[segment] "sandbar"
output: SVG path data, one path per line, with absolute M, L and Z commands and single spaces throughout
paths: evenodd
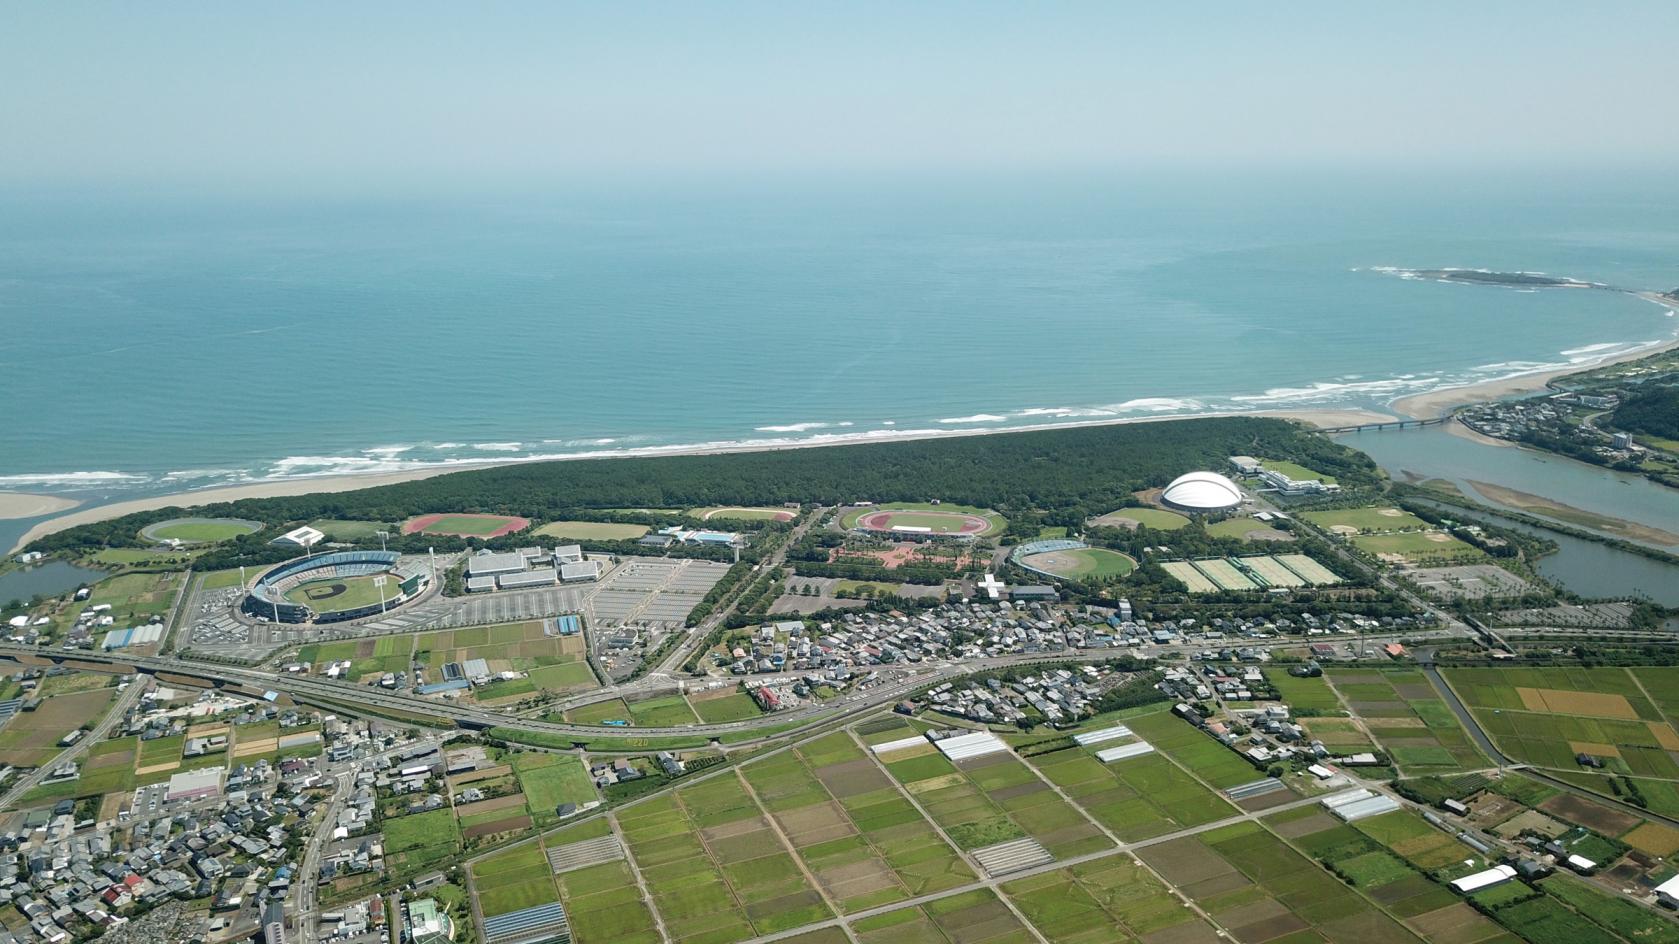
M 0 492 L 0 519 L 6 520 L 30 518 L 61 512 L 80 505 L 81 501 L 57 496 L 10 492 Z

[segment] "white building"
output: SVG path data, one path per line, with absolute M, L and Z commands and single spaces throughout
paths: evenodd
M 272 543 L 290 545 L 306 549 L 314 546 L 325 538 L 325 533 L 308 526 L 301 526 L 274 539 Z

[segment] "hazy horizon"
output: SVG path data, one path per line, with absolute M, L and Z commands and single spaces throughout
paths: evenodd
M 1671 120 L 1671 46 L 1679 31 L 1679 5 L 1650 3 L 1581 8 L 1559 4 L 1411 5 L 1403 13 L 1330 4 L 1173 10 L 1075 3 L 1025 8 L 999 4 L 601 7 L 506 4 L 469 10 L 441 5 L 375 3 L 254 8 L 185 4 L 12 6 L 0 35 L 0 107 L 13 145 L 0 155 L 0 186 L 140 185 L 159 181 L 216 186 L 388 187 L 430 183 L 471 189 L 578 177 L 1063 170 L 1078 172 L 1300 167 L 1345 170 L 1663 168 L 1679 158 L 1679 125 Z

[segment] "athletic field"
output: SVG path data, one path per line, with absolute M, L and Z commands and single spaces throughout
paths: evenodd
M 1102 548 L 1084 548 L 1033 554 L 1023 558 L 1019 561 L 1027 567 L 1057 576 L 1073 579 L 1090 577 L 1103 578 L 1129 575 L 1136 567 L 1136 561 L 1124 553 Z
M 887 533 L 904 531 L 948 535 L 954 534 L 984 536 L 1000 532 L 1007 526 L 1007 520 L 993 510 L 947 504 L 892 503 L 884 505 L 848 509 L 841 518 L 841 527 Z
M 178 518 L 155 523 L 142 529 L 141 534 L 145 539 L 159 542 L 171 540 L 187 543 L 215 543 L 258 531 L 263 527 L 260 522 L 227 518 Z
M 705 521 L 720 520 L 768 520 L 786 522 L 794 520 L 797 513 L 790 509 L 766 507 L 710 507 L 690 509 L 688 515 Z
M 634 540 L 646 534 L 649 529 L 647 525 L 628 523 L 577 521 L 566 520 L 547 523 L 538 528 L 534 533 L 543 536 L 576 540 Z
M 379 604 L 382 592 L 384 601 L 393 602 L 400 594 L 400 587 L 395 578 L 389 575 L 379 574 L 342 578 L 325 578 L 304 583 L 292 588 L 283 595 L 287 600 L 308 605 L 318 613 L 329 613 Z M 382 588 L 374 582 L 383 578 Z
M 481 514 L 434 514 L 411 518 L 402 525 L 402 534 L 418 533 L 450 536 L 492 538 L 518 532 L 530 527 L 531 522 L 524 517 Z
M 1420 529 L 1429 527 L 1427 522 L 1401 509 L 1389 507 L 1381 508 L 1366 508 L 1303 512 L 1300 516 L 1317 526 L 1336 533 L 1347 534 L 1363 531 L 1390 531 Z

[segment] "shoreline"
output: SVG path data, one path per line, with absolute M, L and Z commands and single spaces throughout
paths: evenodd
M 1545 392 L 1551 382 L 1567 376 L 1611 365 L 1640 359 L 1679 348 L 1679 333 L 1667 339 L 1642 347 L 1569 366 L 1444 388 L 1397 398 L 1388 402 L 1387 406 L 1397 413 L 1412 419 L 1433 419 L 1448 414 L 1459 407 L 1525 394 Z M 1679 303 L 1654 292 L 1635 292 L 1635 296 L 1673 310 Z
M 776 451 L 883 442 L 899 442 L 1222 417 L 1249 416 L 1298 420 L 1316 428 L 1394 421 L 1394 415 L 1363 409 L 1307 409 L 1119 418 L 989 429 L 927 430 L 891 437 L 794 441 L 778 444 L 661 448 L 532 460 L 510 459 L 445 465 L 402 471 L 272 480 L 124 500 L 94 506 L 36 523 L 18 539 L 8 553 L 15 553 L 41 537 L 82 525 L 172 506 L 185 508 L 221 502 L 349 491 L 420 480 L 453 473 L 541 462 L 556 462 Z M 73 502 L 62 511 L 82 503 L 70 499 L 59 499 Z
M 9 520 L 33 518 L 69 510 L 83 504 L 80 500 L 51 495 L 15 492 L 0 492 L 0 520 Z

